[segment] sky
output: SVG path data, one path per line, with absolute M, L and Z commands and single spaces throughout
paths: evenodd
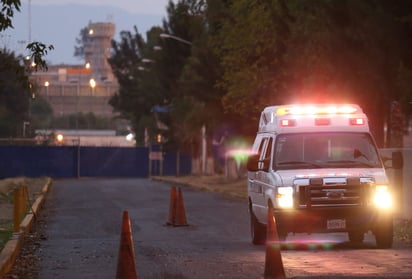
M 45 58 L 48 63 L 53 64 L 81 64 L 82 61 L 73 56 L 76 38 L 78 37 L 81 29 L 85 27 L 91 22 L 113 22 L 116 26 L 115 35 L 114 39 L 118 40 L 121 31 L 133 31 L 135 26 L 138 28 L 138 32 L 146 39 L 145 33 L 154 25 L 161 26 L 162 21 L 166 16 L 166 8 L 169 0 L 90 0 L 86 1 L 82 0 L 31 0 L 31 9 L 29 9 L 29 0 L 21 0 L 22 7 L 20 12 L 16 12 L 12 22 L 15 28 L 0 32 L 0 48 L 5 48 L 14 51 L 16 55 L 20 54 L 25 55 L 25 47 L 28 41 L 39 41 L 48 45 L 53 44 L 54 50 L 50 51 Z
M 146 14 L 159 15 L 165 15 L 166 7 L 168 3 L 168 0 L 105 0 L 86 0 L 88 1 L 80 0 L 31 0 L 32 5 L 54 5 L 77 4 L 82 5 L 87 3 L 87 5 L 95 6 L 97 8 L 100 6 L 111 6 L 116 7 L 122 9 L 131 13 Z M 22 0 L 22 2 L 28 2 L 28 0 Z

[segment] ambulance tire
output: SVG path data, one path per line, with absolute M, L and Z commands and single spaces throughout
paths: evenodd
M 266 242 L 266 236 L 267 234 L 265 225 L 259 222 L 252 210 L 250 210 L 250 217 L 251 233 L 252 243 L 255 245 L 264 245 Z
M 392 218 L 388 218 L 388 220 L 386 220 L 377 225 L 377 226 L 374 231 L 375 238 L 376 240 L 376 244 L 379 249 L 388 249 L 392 247 L 393 241 L 393 222 Z
M 363 231 L 353 230 L 354 231 L 349 231 L 348 234 L 349 240 L 350 242 L 359 244 L 363 242 L 364 240 L 364 233 Z

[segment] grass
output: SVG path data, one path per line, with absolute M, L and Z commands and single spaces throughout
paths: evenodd
M 28 200 L 31 204 L 32 200 L 31 197 L 38 192 L 41 192 L 42 187 L 44 186 L 47 180 L 47 177 L 41 178 L 35 178 L 15 177 L 17 178 L 12 178 L 0 180 L 0 252 L 8 240 L 9 240 L 13 233 L 13 213 L 12 211 L 14 199 L 14 191 L 16 188 L 20 188 L 27 185 L 28 195 Z M 29 210 L 29 205 L 27 205 L 27 210 Z
M 12 223 L 8 223 L 6 224 L 1 225 L 0 230 L 0 251 L 1 251 L 7 242 L 11 237 L 13 233 Z

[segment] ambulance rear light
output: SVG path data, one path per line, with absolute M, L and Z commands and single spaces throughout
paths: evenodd
M 366 125 L 366 120 L 363 118 L 350 118 L 349 123 L 350 121 L 350 125 L 355 126 L 362 126 Z

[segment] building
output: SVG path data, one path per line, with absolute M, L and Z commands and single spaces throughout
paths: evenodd
M 102 116 L 109 117 L 113 116 L 112 108 L 108 103 L 111 96 L 118 91 L 118 84 L 107 61 L 110 54 L 110 44 L 114 35 L 115 27 L 114 23 L 90 23 L 88 26 L 88 33 L 84 39 L 84 52 L 85 62 L 79 65 L 48 65 L 48 72 L 39 71 L 31 73 L 30 79 L 37 87 L 36 93 L 46 98 L 51 105 L 55 116 L 62 116 L 80 113 L 93 113 L 98 116 Z
M 115 25 L 112 23 L 90 23 L 88 26 L 88 35 L 84 43 L 84 49 L 85 61 L 93 66 L 93 70 L 94 78 L 99 81 L 113 81 L 114 77 L 109 64 L 107 60 L 110 56 L 111 41 L 114 35 L 115 29 Z

